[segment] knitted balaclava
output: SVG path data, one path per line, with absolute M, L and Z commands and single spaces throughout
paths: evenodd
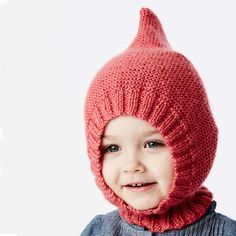
M 153 232 L 161 232 L 172 229 L 178 229 L 193 223 L 199 219 L 207 210 L 212 200 L 212 195 L 202 184 L 211 169 L 216 151 L 218 131 L 214 121 L 203 84 L 196 70 L 187 58 L 170 47 L 158 18 L 152 11 L 143 7 L 140 12 L 140 23 L 137 35 L 129 47 L 122 53 L 105 64 L 95 77 L 90 86 L 86 97 L 85 112 L 86 130 L 88 154 L 91 162 L 91 168 L 98 186 L 108 200 L 119 208 L 120 215 L 129 222 L 141 226 Z M 101 138 L 109 121 L 121 115 L 127 115 L 136 117 L 148 122 L 161 133 L 171 151 L 174 164 L 174 179 L 168 195 L 154 208 L 146 210 L 137 210 L 128 205 L 107 186 L 102 175 L 102 169 Z

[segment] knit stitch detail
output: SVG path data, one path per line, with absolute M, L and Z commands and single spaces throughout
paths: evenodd
M 198 220 L 205 214 L 211 203 L 212 195 L 204 186 L 197 191 L 190 197 L 186 199 L 180 204 L 169 208 L 168 213 L 160 214 L 144 215 L 136 214 L 132 212 L 121 209 L 119 214 L 131 224 L 141 225 L 148 230 L 152 232 L 163 232 L 169 230 L 176 229 L 180 229 L 194 223 Z

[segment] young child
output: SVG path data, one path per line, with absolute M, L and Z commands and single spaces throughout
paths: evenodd
M 118 209 L 105 215 L 97 215 L 82 232 L 82 236 L 141 235 L 159 235 L 236 236 L 236 221 L 215 212 L 216 204 L 210 191 L 202 185 L 212 166 L 217 146 L 218 131 L 213 117 L 202 81 L 194 67 L 186 57 L 172 49 L 166 38 L 164 31 L 156 15 L 150 9 L 142 8 L 140 12 L 140 23 L 137 35 L 129 47 L 122 53 L 111 60 L 99 71 L 89 87 L 85 107 L 86 132 L 88 152 L 91 163 L 91 168 L 97 183 L 107 200 L 116 205 Z

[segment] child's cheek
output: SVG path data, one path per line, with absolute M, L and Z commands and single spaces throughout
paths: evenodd
M 106 156 L 107 157 L 103 158 L 102 167 L 102 174 L 106 183 L 111 187 L 111 185 L 115 183 L 119 180 L 120 166 L 119 162 L 117 158 L 114 158 Z

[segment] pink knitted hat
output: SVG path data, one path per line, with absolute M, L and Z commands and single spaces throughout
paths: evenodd
M 119 208 L 121 216 L 129 222 L 142 226 L 153 232 L 161 232 L 172 229 L 179 229 L 196 221 L 207 211 L 212 199 L 212 195 L 202 184 L 211 169 L 216 151 L 218 131 L 214 121 L 203 84 L 197 72 L 189 60 L 184 56 L 171 48 L 164 33 L 160 22 L 155 14 L 147 8 L 142 8 L 140 12 L 140 23 L 137 35 L 129 47 L 122 53 L 112 59 L 102 67 L 90 85 L 86 99 L 85 110 L 87 145 L 92 171 L 95 176 L 97 184 L 108 200 Z M 171 150 L 174 163 L 174 178 L 172 186 L 167 197 L 155 208 L 147 210 L 137 210 L 128 205 L 113 192 L 106 184 L 102 175 L 102 158 L 100 148 L 102 135 L 108 122 L 121 115 L 130 115 L 146 121 L 159 130 Z

